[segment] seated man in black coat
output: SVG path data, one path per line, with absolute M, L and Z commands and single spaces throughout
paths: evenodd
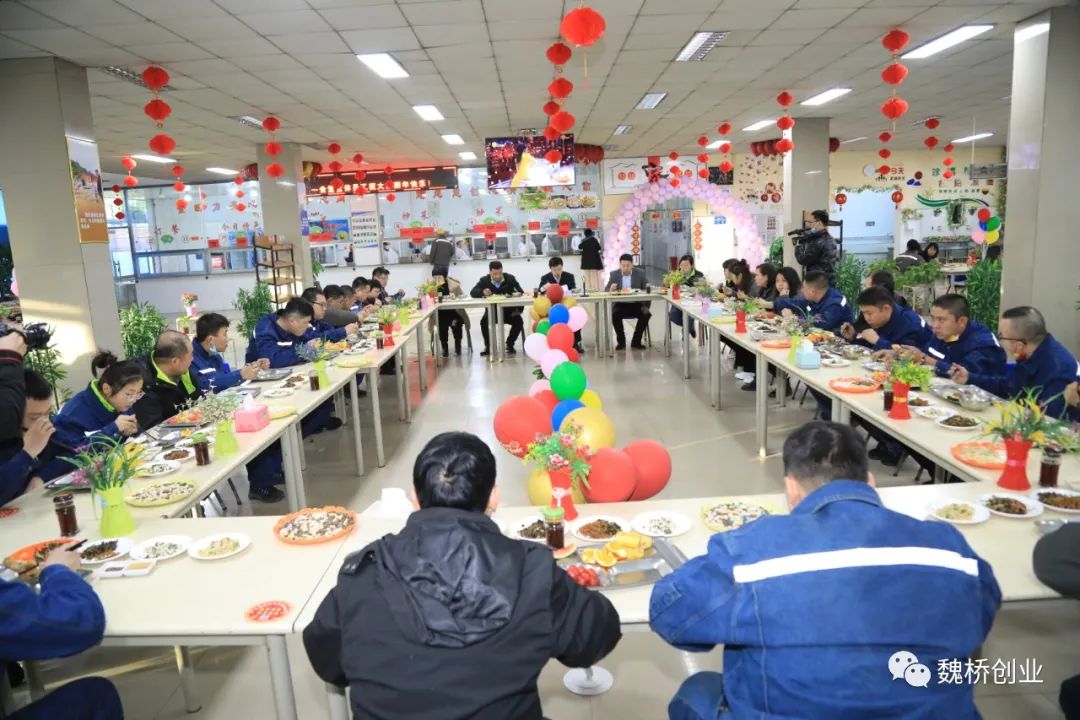
M 630 346 L 635 349 L 645 349 L 642 340 L 651 315 L 650 302 L 614 301 L 612 308 L 612 320 L 617 341 L 616 350 L 625 350 L 625 336 L 623 326 L 623 321 L 631 318 L 636 320 L 634 332 Z M 644 270 L 634 267 L 632 254 L 622 254 L 620 258 L 620 268 L 610 274 L 606 289 L 610 292 L 618 292 L 622 290 L 646 290 L 646 278 Z
M 571 273 L 564 271 L 562 258 L 556 256 L 550 258 L 548 263 L 550 271 L 541 277 L 537 291 L 541 294 L 545 293 L 548 285 L 558 285 L 564 288 L 564 292 L 568 294 L 573 292 L 576 288 L 575 276 Z M 583 352 L 581 341 L 581 333 L 580 330 L 574 332 L 574 347 L 579 353 Z
M 142 396 L 133 406 L 140 431 L 152 428 L 175 415 L 189 403 L 199 399 L 203 394 L 196 380 L 190 371 L 193 360 L 193 345 L 188 336 L 174 330 L 167 330 L 161 334 L 151 355 L 143 361 L 145 369 L 145 381 Z
M 523 293 L 521 286 L 513 275 L 504 272 L 502 263 L 497 260 L 489 262 L 489 274 L 479 280 L 470 293 L 472 298 L 485 298 L 495 295 L 509 296 L 515 293 Z M 515 346 L 517 339 L 523 332 L 522 307 L 506 307 L 502 313 L 503 324 L 511 324 L 511 330 L 507 340 L 506 353 L 512 355 L 516 353 Z M 481 355 L 486 356 L 490 355 L 489 317 L 491 313 L 491 308 L 486 309 L 480 324 L 485 347 Z
M 505 537 L 486 515 L 497 506 L 496 463 L 491 451 L 476 435 L 454 432 L 433 437 L 418 457 L 413 467 L 413 512 L 400 534 L 388 535 L 346 558 L 334 589 L 326 597 L 302 637 L 313 668 L 325 682 L 351 689 L 352 712 L 358 718 L 537 720 L 543 717 L 536 683 L 540 671 L 552 657 L 571 667 L 590 667 L 611 652 L 621 637 L 618 614 L 608 599 L 577 584 L 555 563 L 548 547 Z

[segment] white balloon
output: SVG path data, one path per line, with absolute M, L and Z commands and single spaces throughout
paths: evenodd
M 555 349 L 551 349 L 545 353 L 540 362 L 542 371 L 545 376 L 549 378 L 557 365 L 569 361 L 568 357 L 565 352 Z
M 533 382 L 528 393 L 530 397 L 534 397 L 541 392 L 546 390 L 550 390 L 550 382 L 546 379 L 538 379 Z
M 569 316 L 568 325 L 574 332 L 581 330 L 587 323 L 588 319 L 588 315 L 584 308 L 578 305 L 576 305 L 569 309 Z
M 525 339 L 524 346 L 526 355 L 534 361 L 539 363 L 540 361 L 549 350 L 546 336 L 541 333 L 532 333 Z

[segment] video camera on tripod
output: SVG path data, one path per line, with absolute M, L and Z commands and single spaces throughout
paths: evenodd
M 16 333 L 22 336 L 27 346 L 27 352 L 46 349 L 51 341 L 52 334 L 46 324 L 42 323 L 32 323 L 24 325 L 20 328 L 9 325 L 5 321 L 0 321 L 0 337 L 4 337 L 11 333 Z

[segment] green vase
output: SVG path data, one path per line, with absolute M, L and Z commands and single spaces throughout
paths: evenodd
M 101 504 L 100 533 L 105 538 L 123 537 L 132 533 L 135 527 L 135 522 L 127 505 L 124 500 L 123 487 L 113 487 L 100 492 Z
M 314 367 L 318 376 L 320 387 L 324 389 L 330 386 L 330 380 L 327 372 L 326 361 L 324 360 L 318 360 L 314 362 Z
M 214 450 L 217 455 L 222 457 L 232 455 L 239 451 L 239 444 L 234 431 L 232 421 L 226 421 L 215 424 L 215 439 Z
M 796 354 L 798 349 L 802 342 L 803 338 L 798 335 L 790 335 L 791 344 L 787 358 L 788 362 L 794 364 L 796 359 Z
M 398 321 L 403 327 L 407 325 L 409 320 L 409 310 L 406 308 L 400 308 L 398 315 Z

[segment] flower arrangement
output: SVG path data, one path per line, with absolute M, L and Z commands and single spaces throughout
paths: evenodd
M 902 383 L 910 387 L 926 388 L 930 386 L 933 375 L 930 367 L 905 358 L 894 360 L 890 369 L 890 378 L 892 382 Z
M 817 316 L 809 316 L 805 317 L 796 315 L 782 318 L 780 325 L 780 331 L 792 337 L 797 336 L 803 337 L 810 334 L 815 331 Z
M 665 274 L 662 279 L 663 285 L 666 287 L 673 287 L 683 285 L 687 279 L 687 275 L 678 269 Z
M 549 472 L 567 472 L 574 483 L 588 487 L 587 477 L 591 467 L 589 461 L 591 454 L 587 445 L 581 443 L 581 428 L 572 424 L 566 432 L 555 432 L 547 436 L 537 435 L 537 439 L 529 445 L 523 460 Z
M 101 435 L 93 437 L 89 444 L 78 449 L 74 457 L 64 457 L 60 459 L 75 466 L 85 482 L 96 492 L 100 493 L 108 490 L 122 488 L 130 478 L 135 475 L 137 467 L 143 462 L 138 452 L 129 452 L 122 441 Z
M 181 293 L 181 301 L 184 307 L 192 307 L 198 302 L 199 298 L 197 294 L 189 292 Z
M 376 312 L 376 318 L 380 326 L 394 325 L 392 324 L 398 321 L 399 311 L 397 307 L 393 305 L 384 305 Z
M 239 409 L 243 403 L 241 394 L 231 393 L 207 393 L 195 403 L 194 408 L 198 410 L 204 419 L 215 425 L 231 421 L 235 410 Z
M 316 339 L 300 345 L 296 349 L 297 355 L 307 362 L 324 362 L 330 359 L 337 352 L 331 349 L 326 341 L 321 339 Z
M 433 278 L 422 282 L 418 287 L 418 291 L 421 296 L 431 295 L 437 293 L 438 289 L 438 284 Z
M 719 294 L 716 290 L 706 278 L 702 277 L 696 282 L 694 286 L 697 292 L 698 296 L 704 298 L 713 299 Z
M 1028 390 L 1023 397 L 1019 397 L 1013 400 L 995 403 L 994 408 L 1000 415 L 986 424 L 983 435 L 997 437 L 1003 440 L 1024 441 L 1040 445 L 1061 438 L 1063 424 L 1048 415 L 1038 401 L 1033 390 Z
M 737 309 L 741 310 L 749 314 L 757 312 L 761 309 L 757 298 L 745 297 L 737 302 Z

